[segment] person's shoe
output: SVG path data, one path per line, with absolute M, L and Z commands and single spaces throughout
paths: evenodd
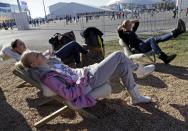
M 138 90 L 137 86 L 134 87 L 134 88 L 128 91 L 132 99 L 131 103 L 134 104 L 147 103 L 151 102 L 151 97 L 147 96 L 141 96 Z
M 166 54 L 162 52 L 162 53 L 159 54 L 159 59 L 161 59 L 165 64 L 169 64 L 172 60 L 174 60 L 177 55 L 176 54 L 166 55 Z
M 186 27 L 185 22 L 181 19 L 179 19 L 178 22 L 180 26 L 180 29 L 182 32 L 186 32 Z
M 175 38 L 181 34 L 185 32 L 186 32 L 186 26 L 183 20 L 181 19 L 178 20 L 178 24 L 177 28 L 172 31 L 173 37 Z
M 144 65 L 139 65 L 137 70 L 135 72 L 137 76 L 137 78 L 142 78 L 147 76 L 152 73 L 155 69 L 155 65 L 154 65 L 150 64 L 152 65 L 142 66 Z

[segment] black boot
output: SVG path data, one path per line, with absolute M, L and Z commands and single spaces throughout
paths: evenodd
M 185 32 L 186 32 L 186 26 L 183 20 L 181 19 L 179 19 L 178 22 L 178 27 L 172 31 L 173 35 L 174 39 L 175 38 L 179 35 Z
M 159 59 L 161 59 L 165 64 L 169 64 L 176 56 L 176 55 L 177 54 L 167 55 L 163 52 L 162 51 L 159 55 Z
M 180 25 L 180 29 L 182 32 L 186 32 L 186 27 L 185 22 L 181 19 L 179 19 L 178 22 Z

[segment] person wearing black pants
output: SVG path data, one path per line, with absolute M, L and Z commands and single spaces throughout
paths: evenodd
M 76 67 L 81 67 L 80 53 L 86 54 L 89 52 L 83 48 L 80 44 L 75 41 L 72 41 L 63 46 L 58 50 L 54 52 L 54 55 L 58 57 L 59 58 L 63 59 L 62 60 L 67 58 L 71 56 L 75 57 L 74 58 L 75 64 L 76 62 Z

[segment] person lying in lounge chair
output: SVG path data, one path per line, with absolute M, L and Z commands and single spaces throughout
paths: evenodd
M 63 59 L 68 58 L 72 55 L 73 55 L 74 59 L 75 62 L 77 67 L 80 67 L 81 63 L 80 57 L 80 53 L 86 54 L 88 51 L 81 47 L 77 42 L 73 41 L 69 43 L 64 46 L 59 50 L 55 52 L 51 52 L 48 50 L 44 52 L 44 55 L 52 55 L 52 54 L 58 57 L 59 58 Z M 0 55 L 3 59 L 13 58 L 14 59 L 17 61 L 19 61 L 21 56 L 22 55 L 24 51 L 29 50 L 26 46 L 26 44 L 22 41 L 23 40 L 18 39 L 14 40 L 11 44 L 11 46 L 9 46 L 2 48 Z
M 160 59 L 166 64 L 169 64 L 176 56 L 176 54 L 168 55 L 162 51 L 163 50 L 159 47 L 158 43 L 166 41 L 177 37 L 181 34 L 185 32 L 186 32 L 186 26 L 183 20 L 181 19 L 178 20 L 178 25 L 175 29 L 170 32 L 163 35 L 152 37 L 149 38 L 145 40 L 142 40 L 137 36 L 136 31 L 138 29 L 139 25 L 139 20 L 132 20 L 134 21 L 129 20 L 125 20 L 118 28 L 118 33 L 120 38 L 125 42 L 132 52 L 134 52 L 145 53 L 150 51 L 153 50 L 154 52 L 158 57 Z
M 27 48 L 24 42 L 18 39 L 17 39 L 11 43 L 11 46 L 5 46 L 1 49 L 0 53 L 0 57 L 4 60 L 11 58 L 16 59 L 14 60 L 19 61 L 22 53 L 25 51 L 26 51 Z
M 143 96 L 139 93 L 137 84 L 135 82 L 132 71 L 132 67 L 134 64 L 122 52 L 118 51 L 111 54 L 107 57 L 101 62 L 85 67 L 77 69 L 73 69 L 65 65 L 60 62 L 55 61 L 55 62 L 51 61 L 39 52 L 35 52 L 31 51 L 32 52 L 25 52 L 21 57 L 21 63 L 31 72 L 35 72 L 35 75 L 39 76 L 40 79 L 44 85 L 45 85 L 54 92 L 68 101 L 74 106 L 78 108 L 90 107 L 96 105 L 96 100 L 105 94 L 109 94 L 112 89 L 101 89 L 103 84 L 107 82 L 109 78 L 117 77 L 121 78 L 122 81 L 125 88 L 129 93 L 132 99 L 132 103 L 134 104 L 151 102 L 151 98 L 147 96 Z

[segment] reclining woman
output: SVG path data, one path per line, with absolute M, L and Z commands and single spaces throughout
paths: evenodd
M 139 38 L 136 33 L 135 33 L 139 25 L 139 21 L 137 20 L 132 20 L 134 21 L 127 20 L 123 21 L 122 26 L 121 24 L 118 28 L 118 32 L 119 36 L 128 46 L 133 52 L 136 51 L 141 53 L 145 53 L 150 51 L 153 50 L 155 54 L 157 54 L 160 60 L 161 59 L 165 64 L 169 64 L 176 56 L 176 54 L 168 55 L 167 55 L 162 51 L 158 45 L 159 42 L 163 42 L 173 38 L 175 38 L 181 34 L 185 32 L 186 32 L 186 27 L 184 22 L 182 21 L 184 20 L 179 19 L 178 22 L 178 27 L 171 32 L 163 35 L 159 36 L 152 37 L 145 40 L 144 41 Z
M 1 49 L 0 53 L 0 57 L 4 60 L 11 58 L 16 59 L 14 60 L 19 61 L 21 56 L 23 52 L 27 50 L 27 48 L 24 42 L 18 39 L 17 39 L 11 43 L 11 46 L 5 46 Z
M 69 58 L 72 54 L 74 58 L 74 60 L 75 62 L 77 67 L 80 67 L 81 63 L 80 58 L 80 53 L 86 54 L 88 51 L 83 48 L 76 42 L 73 41 L 69 43 L 64 46 L 58 51 L 54 52 L 50 52 L 49 50 L 44 52 L 44 55 L 52 55 L 52 54 L 57 56 L 58 57 L 62 59 Z M 11 46 L 4 47 L 1 51 L 1 57 L 6 58 L 4 57 L 9 58 L 13 58 L 17 61 L 19 61 L 21 56 L 22 55 L 24 51 L 28 50 L 30 49 L 27 49 L 26 45 L 22 40 L 18 39 L 14 40 L 11 44 Z
M 58 95 L 62 97 L 67 101 L 74 107 L 79 108 L 90 107 L 96 105 L 96 99 L 103 97 L 108 93 L 109 95 L 109 88 L 104 88 L 102 85 L 106 83 L 110 77 L 120 77 L 122 80 L 124 86 L 128 91 L 132 99 L 132 104 L 142 103 L 146 103 L 151 102 L 151 98 L 147 96 L 140 95 L 132 73 L 132 68 L 130 67 L 134 64 L 121 52 L 117 51 L 105 58 L 102 62 L 85 67 L 77 69 L 73 69 L 61 63 L 57 62 L 53 62 L 46 58 L 42 53 L 34 52 L 26 52 L 22 55 L 21 60 L 22 64 L 26 67 L 29 68 L 30 72 L 35 72 L 35 75 L 39 76 L 41 82 L 49 88 Z

